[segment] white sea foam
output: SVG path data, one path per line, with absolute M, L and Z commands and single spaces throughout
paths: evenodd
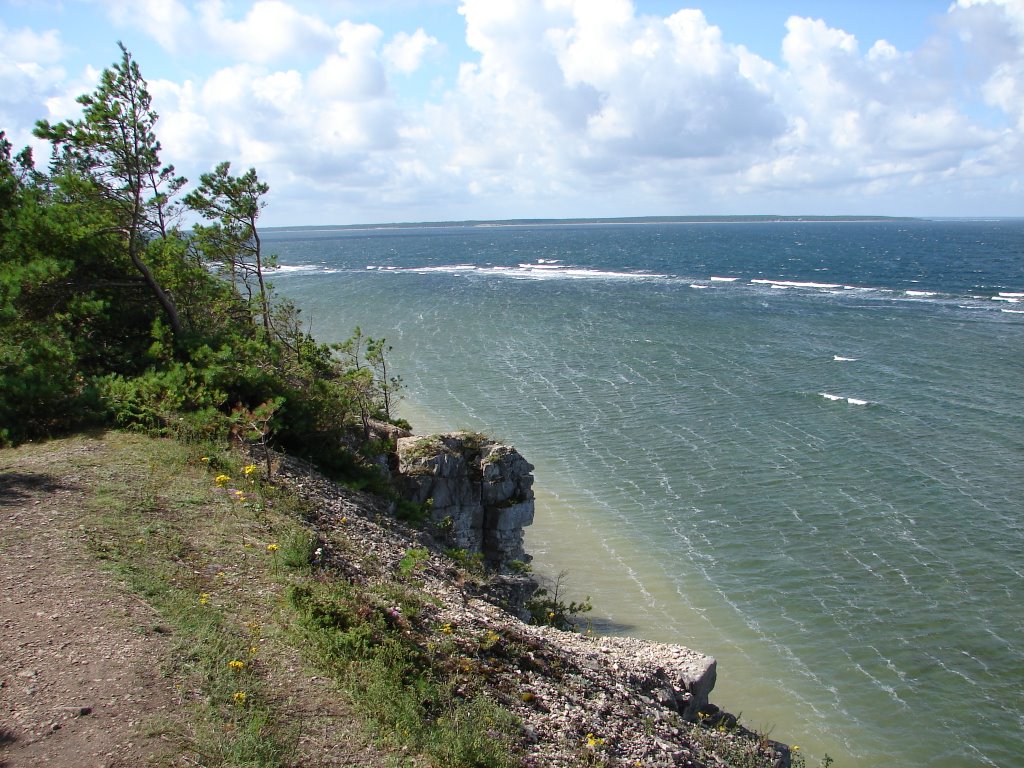
M 426 266 L 402 268 L 397 268 L 392 271 L 398 272 L 410 272 L 422 274 L 431 273 L 462 273 L 480 271 L 482 269 L 474 265 L 444 265 L 442 266 Z
M 752 279 L 749 283 L 760 285 L 769 285 L 774 288 L 780 287 L 789 288 L 818 289 L 833 289 L 842 288 L 843 286 L 839 284 L 808 282 L 759 279 Z
M 931 297 L 937 295 L 935 292 L 927 291 L 907 290 L 904 292 L 906 296 L 919 297 Z
M 849 404 L 854 405 L 865 405 L 869 404 L 869 401 L 861 399 L 824 392 L 817 393 L 822 397 L 830 401 L 845 401 Z
M 998 301 L 1010 303 L 1019 303 L 1020 297 L 1016 295 L 1009 295 L 1000 293 L 999 295 L 992 297 L 992 301 Z
M 568 267 L 550 263 L 540 264 L 520 264 L 516 267 L 496 266 L 480 266 L 468 264 L 397 268 L 394 272 L 407 272 L 421 274 L 435 273 L 446 274 L 468 274 L 498 276 L 511 278 L 544 280 L 553 279 L 643 280 L 665 279 L 668 275 L 642 272 L 622 272 Z
M 334 274 L 341 270 L 325 267 L 318 264 L 300 264 L 298 265 L 280 265 L 264 270 L 268 274 L 280 275 L 311 273 Z
M 1012 299 L 1016 298 L 1017 299 L 1024 298 L 1024 292 L 999 292 L 998 295 L 1000 297 L 1004 297 Z
M 692 283 L 691 283 L 689 287 L 695 289 L 705 289 L 709 288 L 709 286 L 704 284 Z
M 712 276 L 708 279 L 713 282 L 734 282 L 739 280 L 741 278 L 735 277 L 728 277 Z
M 833 360 L 841 362 L 849 362 L 856 361 L 860 358 L 846 357 L 838 355 L 834 355 Z

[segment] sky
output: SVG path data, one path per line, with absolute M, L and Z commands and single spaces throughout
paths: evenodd
M 31 144 L 41 165 L 49 150 L 30 135 L 36 119 L 63 120 L 79 115 L 75 97 L 93 91 L 101 71 L 118 60 L 121 40 L 139 63 L 153 97 L 163 161 L 193 180 L 226 159 L 239 174 L 251 167 L 272 187 L 261 223 L 276 226 L 529 218 L 767 214 L 808 215 L 1024 216 L 1024 0 L 287 0 L 0 0 L 0 127 L 17 148 Z

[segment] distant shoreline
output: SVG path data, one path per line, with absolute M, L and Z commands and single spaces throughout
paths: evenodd
M 792 216 L 770 215 L 724 215 L 720 216 L 671 216 L 546 219 L 471 220 L 430 222 L 403 222 L 368 224 L 279 226 L 261 228 L 266 232 L 305 231 L 388 230 L 461 227 L 466 228 L 493 228 L 539 226 L 604 225 L 698 224 L 759 223 L 859 223 L 923 221 L 918 217 L 872 216 Z

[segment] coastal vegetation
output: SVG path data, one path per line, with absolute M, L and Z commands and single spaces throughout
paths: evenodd
M 17 153 L 0 131 L 0 446 L 101 424 L 208 439 L 231 434 L 303 456 L 336 473 L 359 473 L 359 446 L 368 439 L 371 418 L 391 419 L 400 381 L 388 371 L 386 341 L 356 333 L 349 341 L 334 347 L 318 343 L 303 326 L 298 309 L 275 293 L 268 278 L 275 261 L 262 247 L 257 224 L 269 189 L 252 168 L 237 176 L 226 161 L 202 176 L 195 189 L 182 197 L 186 180 L 162 162 L 156 115 L 144 78 L 130 52 L 122 46 L 120 60 L 104 72 L 95 91 L 80 98 L 82 117 L 54 124 L 38 122 L 35 134 L 52 145 L 48 168 L 40 170 L 28 148 Z

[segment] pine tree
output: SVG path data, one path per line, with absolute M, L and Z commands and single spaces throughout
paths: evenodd
M 130 52 L 120 43 L 121 61 L 103 71 L 97 91 L 77 98 L 83 109 L 82 119 L 52 124 L 39 120 L 34 132 L 37 137 L 49 140 L 53 144 L 52 177 L 63 180 L 69 195 L 89 198 L 104 205 L 112 221 L 111 226 L 120 236 L 127 255 L 162 308 L 175 338 L 180 338 L 184 332 L 181 316 L 172 295 L 160 283 L 146 257 L 147 244 L 154 238 L 168 238 L 171 198 L 185 184 L 185 179 L 174 175 L 174 166 L 162 167 L 159 157 L 161 146 L 154 133 L 158 116 L 152 107 L 147 84 Z

